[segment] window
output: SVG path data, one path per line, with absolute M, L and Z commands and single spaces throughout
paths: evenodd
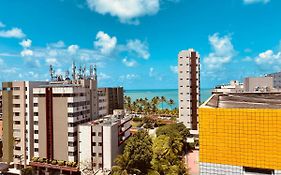
M 102 157 L 102 153 L 99 153 L 98 156 L 101 157 Z
M 96 136 L 96 133 L 94 132 L 91 134 L 94 136 Z
M 34 107 L 38 107 L 38 103 L 34 103 Z
M 34 112 L 34 116 L 38 116 L 38 112 Z
M 38 121 L 34 121 L 34 125 L 38 125 Z
M 21 148 L 22 147 L 15 146 L 15 150 L 19 150 L 20 152 Z
M 92 156 L 95 157 L 96 155 L 96 153 L 92 153 Z
M 35 150 L 34 148 L 35 152 L 39 152 L 39 148 L 35 148 Z
M 20 106 L 20 104 L 13 104 L 13 107 L 19 108 Z
M 96 146 L 96 142 L 94 142 L 93 141 L 92 146 Z
M 35 143 L 39 143 L 39 140 L 37 139 L 34 140 Z
M 16 116 L 20 116 L 20 113 L 19 112 L 15 112 L 14 115 Z
M 37 134 L 40 132 L 37 130 L 34 131 L 36 135 Z
M 102 134 L 101 132 L 100 132 L 98 132 L 98 136 L 100 136 L 101 138 Z
M 20 125 L 20 121 L 14 121 L 14 124 L 19 125 Z
M 102 146 L 102 142 L 100 142 L 99 141 L 98 146 Z
M 14 94 L 13 99 L 20 99 L 20 96 L 19 95 L 15 95 Z
M 13 90 L 20 90 L 20 87 L 14 87 Z

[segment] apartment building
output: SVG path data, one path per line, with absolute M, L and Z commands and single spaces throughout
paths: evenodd
M 34 156 L 39 157 L 45 157 L 51 160 L 53 159 L 78 162 L 77 130 L 78 125 L 89 121 L 92 119 L 97 117 L 97 100 L 95 100 L 94 95 L 90 95 L 90 88 L 96 88 L 96 79 L 79 79 L 81 80 L 67 81 L 62 81 L 52 82 L 48 85 L 41 86 L 33 90 L 34 96 Z M 94 105 L 90 103 L 96 103 Z
M 122 114 L 113 112 L 115 113 L 112 115 L 108 115 L 100 119 L 96 120 L 83 124 L 79 125 L 78 129 L 79 147 L 79 161 L 81 165 L 80 170 L 82 173 L 85 165 L 85 164 L 92 167 L 93 170 L 101 170 L 106 171 L 111 170 L 111 168 L 114 164 L 114 160 L 118 154 L 121 154 L 124 146 L 124 142 L 131 136 L 130 130 L 131 126 L 130 122 L 132 117 L 125 116 Z
M 99 116 L 103 116 L 111 114 L 113 114 L 113 110 L 116 109 L 124 109 L 124 92 L 123 87 L 106 87 L 102 88 L 98 88 L 99 107 Z
M 244 87 L 243 83 L 241 83 L 237 80 L 233 80 L 228 83 L 230 84 L 219 85 L 215 87 L 212 91 L 213 94 L 220 93 L 239 93 L 244 92 Z
M 273 87 L 277 89 L 281 89 L 281 72 L 277 72 L 275 73 L 267 74 L 266 77 L 272 77 L 273 79 Z
M 245 92 L 261 92 L 272 91 L 274 87 L 274 78 L 272 77 L 248 77 L 244 79 L 244 88 Z
M 227 174 L 231 175 L 254 174 L 273 174 L 280 175 L 281 173 L 281 117 L 281 108 L 280 104 L 281 93 L 244 93 L 214 94 L 200 107 L 199 111 L 200 129 L 199 127 L 200 153 L 199 159 L 200 165 L 200 174 Z
M 13 82 L 3 82 L 2 84 L 3 92 L 2 90 L 3 110 L 3 161 L 8 163 L 12 162 L 16 165 L 26 165 L 30 160 L 33 156 L 33 133 L 34 135 L 33 126 L 33 96 L 32 92 L 34 88 L 49 82 L 16 81 Z
M 198 111 L 197 111 L 200 101 L 200 58 L 199 54 L 195 50 L 191 49 L 187 50 L 184 50 L 178 53 L 178 88 L 179 110 L 179 121 L 183 123 L 186 127 L 192 130 L 197 130 L 198 128 Z

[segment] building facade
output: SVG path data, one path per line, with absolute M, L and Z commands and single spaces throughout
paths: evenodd
M 37 87 L 44 84 L 47 84 L 48 82 L 17 81 L 16 81 L 12 82 L 3 82 L 2 86 L 3 88 L 3 144 L 3 151 L 4 153 L 3 157 L 3 161 L 8 162 L 12 162 L 16 165 L 26 165 L 30 160 L 33 156 L 34 149 L 33 144 L 33 138 L 34 134 L 33 127 L 33 88 Z
M 272 91 L 272 90 L 274 87 L 274 78 L 272 77 L 246 77 L 244 81 L 244 88 L 245 92 L 263 92 Z
M 51 160 L 53 159 L 78 162 L 77 128 L 79 124 L 87 122 L 93 118 L 97 118 L 97 101 L 90 92 L 91 84 L 96 84 L 91 81 L 97 81 L 93 79 L 81 79 L 81 80 L 65 82 L 54 82 L 50 84 L 33 90 L 34 96 L 34 157 L 45 157 Z M 91 104 L 95 101 L 96 105 Z
M 227 174 L 231 175 L 254 174 L 281 174 L 281 155 L 280 151 L 281 147 L 281 112 L 280 103 L 281 93 L 237 93 L 235 94 L 218 94 L 214 95 L 205 103 L 200 107 L 199 112 L 200 127 L 199 131 L 200 149 L 200 174 Z
M 79 125 L 78 133 L 79 143 L 79 161 L 81 165 L 80 169 L 83 173 L 84 166 L 87 165 L 87 167 L 91 166 L 93 170 L 102 170 L 104 171 L 111 170 L 111 168 L 114 164 L 114 160 L 117 156 L 117 155 L 121 154 L 124 146 L 124 142 L 131 136 L 130 130 L 131 126 L 130 122 L 132 117 L 125 117 L 122 115 L 115 114 L 113 115 L 108 115 L 100 119 L 96 120 L 83 124 Z
M 179 121 L 184 123 L 184 125 L 188 128 L 192 130 L 197 130 L 198 128 L 198 109 L 200 101 L 200 57 L 198 53 L 192 49 L 188 49 L 190 50 L 185 50 L 181 51 L 178 55 L 178 88 L 179 110 Z
M 113 110 L 116 109 L 124 109 L 124 92 L 123 87 L 108 87 L 104 88 L 98 88 L 99 107 L 99 114 L 100 118 L 102 116 L 113 114 Z
M 273 77 L 273 84 L 274 88 L 279 89 L 281 89 L 281 72 L 276 72 L 278 73 L 272 73 L 267 75 L 267 77 Z

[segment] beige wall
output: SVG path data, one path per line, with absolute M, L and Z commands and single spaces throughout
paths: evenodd
M 3 129 L 3 162 L 8 162 L 8 163 L 13 161 L 13 120 L 12 101 L 12 93 L 11 89 L 10 91 L 5 90 L 5 88 L 12 88 L 12 83 L 8 82 L 3 82 L 2 86 L 3 90 L 3 114 L 3 125 L 5 126 Z
M 273 77 L 247 77 L 246 79 L 245 77 L 244 84 L 244 88 L 246 92 L 251 92 L 256 91 L 254 90 L 258 87 L 263 88 L 268 87 L 269 89 L 269 90 L 273 88 Z
M 54 159 L 61 160 L 68 160 L 68 121 L 67 102 L 67 98 L 63 97 L 53 97 L 53 135 L 54 141 L 53 139 L 54 145 Z
M 38 97 L 38 121 L 39 137 L 39 156 L 42 157 L 47 157 L 47 148 L 46 131 L 46 98 L 44 97 Z

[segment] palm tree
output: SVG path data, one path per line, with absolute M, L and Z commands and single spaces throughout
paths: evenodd
M 163 109 L 163 105 L 165 101 L 166 103 L 166 98 L 163 96 L 161 96 L 160 100 L 162 107 L 162 111 Z
M 112 174 L 115 175 L 128 175 L 134 173 L 138 173 L 141 171 L 135 168 L 130 167 L 130 158 L 128 156 L 124 155 L 119 155 L 115 160 L 116 165 L 112 167 Z
M 173 99 L 169 99 L 169 101 L 167 102 L 170 107 L 171 111 L 172 109 L 172 107 L 175 103 Z

